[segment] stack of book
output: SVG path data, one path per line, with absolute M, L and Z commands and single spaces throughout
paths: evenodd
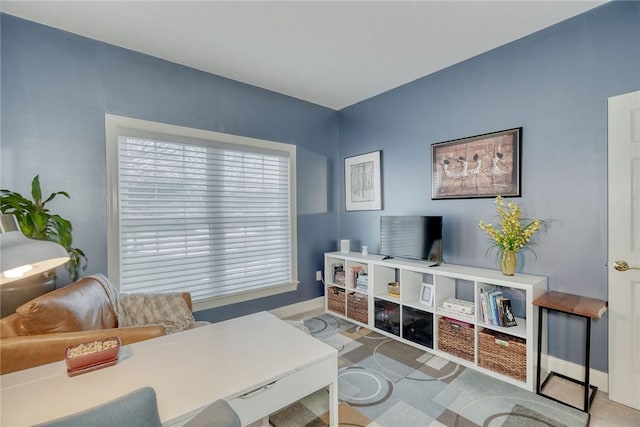
M 442 305 L 437 308 L 437 314 L 450 317 L 466 320 L 473 322 L 475 319 L 475 311 L 474 304 L 469 301 L 454 298 L 450 298 L 445 300 Z
M 362 290 L 363 291 L 367 291 L 368 289 L 368 276 L 366 272 L 361 272 L 358 276 L 356 280 L 356 289 Z
M 502 290 L 498 287 L 488 285 L 480 288 L 480 299 L 482 310 L 482 315 L 484 322 L 493 325 L 507 327 L 518 326 L 514 316 L 510 298 L 504 297 Z
M 344 265 L 341 263 L 337 263 L 332 265 L 332 283 L 337 285 L 344 286 L 345 284 L 345 278 Z

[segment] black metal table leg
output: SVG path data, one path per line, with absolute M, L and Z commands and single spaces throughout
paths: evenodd
M 541 306 L 537 308 L 539 312 L 538 317 L 538 341 L 537 346 L 538 350 L 537 359 L 536 382 L 536 393 L 540 395 L 541 387 L 541 364 L 542 342 L 543 316 L 543 307 Z
M 586 319 L 587 323 L 586 328 L 586 352 L 585 350 L 586 358 L 585 362 L 584 401 L 584 412 L 589 412 L 589 408 L 590 380 L 590 351 L 591 329 L 591 318 L 587 317 Z
M 584 382 L 567 376 L 554 371 L 549 372 L 545 379 L 541 383 L 541 346 L 542 324 L 542 314 L 544 307 L 539 306 L 538 337 L 538 366 L 536 372 L 536 393 L 540 395 L 565 405 L 573 407 L 589 414 L 590 406 L 594 399 L 598 388 L 590 383 L 590 353 L 591 331 L 591 318 L 584 316 L 578 316 L 584 318 L 587 322 L 586 327 L 585 369 L 585 373 Z M 549 381 L 554 376 L 562 378 L 580 385 L 584 387 L 584 403 L 582 408 L 577 406 L 572 405 L 561 400 L 555 398 L 544 393 L 543 390 Z M 545 309 L 552 311 L 560 311 L 547 308 Z

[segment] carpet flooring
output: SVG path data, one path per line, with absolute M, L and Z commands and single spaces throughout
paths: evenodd
M 462 366 L 330 315 L 326 314 L 306 320 L 304 324 L 312 335 L 339 350 L 339 377 L 338 386 L 340 426 L 361 427 L 499 427 L 585 427 L 588 422 L 587 414 Z M 315 427 L 326 426 L 328 422 L 328 390 L 321 390 L 269 417 L 273 427 Z

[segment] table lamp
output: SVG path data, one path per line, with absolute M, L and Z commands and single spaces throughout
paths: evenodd
M 60 245 L 54 242 L 27 238 L 21 231 L 14 215 L 1 214 L 0 219 L 0 285 L 41 273 L 54 268 L 67 262 L 69 258 L 67 251 Z

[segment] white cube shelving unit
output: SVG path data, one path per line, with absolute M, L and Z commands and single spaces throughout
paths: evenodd
M 501 271 L 447 264 L 432 266 L 426 261 L 402 259 L 385 259 L 380 255 L 371 254 L 364 256 L 357 252 L 344 253 L 332 252 L 324 254 L 325 300 L 325 311 L 439 356 L 529 390 L 535 392 L 535 366 L 537 350 L 537 312 L 531 302 L 547 291 L 547 277 L 520 274 L 505 276 Z M 508 337 L 514 337 L 526 343 L 526 374 L 523 380 L 479 365 L 479 335 L 480 331 L 494 331 Z M 448 313 L 446 318 L 464 322 L 473 328 L 473 348 L 468 349 L 473 355 L 473 360 L 467 360 L 444 351 L 439 347 L 438 319 L 446 316 L 438 313 L 437 309 L 448 298 L 462 299 L 472 303 L 476 311 L 471 318 Z M 515 300 L 514 309 L 518 326 L 504 327 L 487 323 L 483 318 L 480 289 L 488 286 L 498 289 Z M 354 267 L 368 275 L 368 286 L 366 290 L 354 288 L 349 276 Z M 423 282 L 433 286 L 434 297 L 432 306 L 425 305 L 419 300 Z M 334 283 L 334 267 L 342 265 L 345 276 L 345 282 Z M 389 282 L 400 282 L 400 297 L 389 295 L 387 287 Z M 359 316 L 354 313 L 353 304 L 348 302 L 356 292 L 360 302 Z M 362 306 L 368 309 L 362 317 Z

